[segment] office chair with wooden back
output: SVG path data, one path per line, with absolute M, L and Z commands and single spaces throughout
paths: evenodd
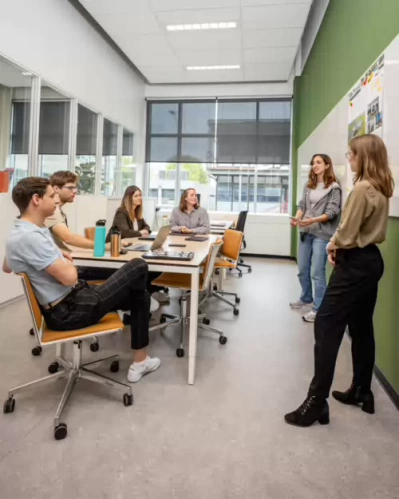
M 172 273 L 166 272 L 153 281 L 153 285 L 164 287 L 182 289 L 183 293 L 180 299 L 180 323 L 181 329 L 180 340 L 180 344 L 176 351 L 177 357 L 183 357 L 185 353 L 183 345 L 186 328 L 189 322 L 188 311 L 188 300 L 190 296 L 191 284 L 191 276 L 187 274 Z M 216 257 L 222 243 L 221 240 L 212 244 L 206 260 L 203 267 L 203 271 L 200 275 L 199 288 L 199 292 L 203 292 L 207 290 L 210 285 Z M 205 314 L 198 314 L 198 327 L 218 335 L 220 344 L 224 345 L 228 342 L 222 331 L 209 326 L 210 321 Z
M 216 258 L 214 267 L 219 278 L 218 286 L 216 283 L 213 287 L 209 286 L 205 295 L 200 302 L 200 306 L 208 300 L 209 298 L 214 297 L 233 307 L 234 315 L 239 316 L 239 310 L 236 305 L 240 303 L 240 299 L 237 293 L 228 292 L 223 290 L 223 270 L 230 270 L 237 269 L 238 261 L 243 239 L 243 233 L 236 230 L 229 229 L 224 232 L 223 244 L 220 249 L 220 255 Z M 227 299 L 224 295 L 234 297 L 234 302 Z
M 248 211 L 248 210 L 244 211 L 241 211 L 239 214 L 236 225 L 235 225 L 234 229 L 241 232 L 244 234 L 241 251 L 246 249 L 247 245 L 246 246 L 245 235 L 245 227 Z M 238 261 L 237 268 L 237 270 L 241 277 L 242 273 L 240 267 L 247 268 L 248 273 L 252 273 L 252 267 L 249 265 L 244 263 L 244 259 L 240 257 Z
M 106 358 L 83 364 L 82 357 L 83 342 L 94 337 L 112 334 L 122 331 L 124 326 L 119 317 L 118 313 L 110 313 L 105 316 L 95 325 L 81 329 L 68 331 L 53 331 L 47 327 L 38 302 L 29 279 L 25 274 L 20 274 L 32 319 L 34 332 L 37 341 L 40 346 L 56 345 L 57 351 L 56 362 L 51 363 L 48 368 L 50 375 L 9 390 L 3 409 L 4 413 L 14 413 L 15 405 L 14 394 L 24 389 L 48 380 L 67 376 L 68 380 L 54 418 L 54 436 L 56 440 L 64 439 L 67 435 L 67 424 L 59 422 L 61 415 L 77 381 L 82 379 L 106 386 L 124 389 L 123 402 L 125 406 L 133 405 L 133 396 L 131 386 L 112 379 L 88 369 L 87 366 L 108 360 L 112 360 L 110 368 L 112 372 L 119 372 L 119 360 L 113 360 L 119 356 L 115 355 Z M 62 355 L 62 346 L 67 343 L 72 343 L 73 347 L 72 361 L 67 361 Z

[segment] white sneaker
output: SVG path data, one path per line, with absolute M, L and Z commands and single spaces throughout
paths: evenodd
M 312 310 L 310 311 L 301 318 L 306 322 L 310 323 L 314 323 L 317 313 L 315 310 Z
M 300 300 L 296 300 L 298 301 L 292 302 L 289 305 L 291 309 L 301 309 L 305 307 L 312 307 L 313 305 L 313 303 L 305 303 Z
M 151 296 L 161 304 L 168 303 L 169 303 L 170 299 L 169 295 L 166 293 L 162 291 L 157 291 L 159 292 L 154 292 Z
M 151 313 L 152 313 L 159 309 L 160 305 L 158 301 L 156 301 L 151 295 L 150 312 Z
M 151 358 L 148 356 L 143 362 L 131 364 L 127 375 L 127 380 L 131 383 L 135 383 L 139 381 L 144 375 L 157 370 L 160 366 L 161 362 L 159 358 Z

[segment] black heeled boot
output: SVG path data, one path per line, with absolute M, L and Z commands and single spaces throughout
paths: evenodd
M 352 383 L 349 389 L 345 392 L 333 391 L 332 394 L 335 399 L 340 402 L 347 405 L 362 405 L 362 411 L 373 415 L 375 411 L 374 398 L 373 394 L 370 389 L 369 393 L 362 392 L 362 388 Z
M 295 411 L 285 415 L 284 419 L 289 424 L 301 427 L 308 427 L 314 424 L 316 421 L 323 425 L 329 424 L 329 407 L 326 400 L 313 396 L 308 396 L 300 407 Z

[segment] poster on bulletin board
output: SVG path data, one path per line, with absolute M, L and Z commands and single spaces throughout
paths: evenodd
M 368 70 L 352 89 L 349 94 L 349 113 L 348 142 L 355 137 L 366 134 L 372 133 L 382 137 L 383 121 L 383 94 L 384 72 L 384 55 L 382 55 Z
M 371 133 L 377 135 L 382 138 L 384 118 L 383 103 L 384 76 L 385 56 L 381 55 L 378 59 L 359 80 L 349 93 L 348 143 L 355 137 Z M 353 173 L 350 168 L 347 168 L 347 188 L 348 194 L 353 185 Z

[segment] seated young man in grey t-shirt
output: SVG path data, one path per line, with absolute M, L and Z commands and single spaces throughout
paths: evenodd
M 38 300 L 47 325 L 52 329 L 62 331 L 82 328 L 96 324 L 106 313 L 119 309 L 131 311 L 131 343 L 133 351 L 133 361 L 127 375 L 128 382 L 138 382 L 144 374 L 157 370 L 160 364 L 160 359 L 148 357 L 146 351 L 149 341 L 148 333 L 149 327 L 149 307 L 150 301 L 146 286 L 149 268 L 143 259 L 133 259 L 116 272 L 101 286 L 90 286 L 86 281 L 78 280 L 78 274 L 69 253 L 57 247 L 49 231 L 45 226 L 45 219 L 53 215 L 57 205 L 58 198 L 48 180 L 40 177 L 30 177 L 21 180 L 13 189 L 12 196 L 14 202 L 20 211 L 20 217 L 16 219 L 6 246 L 6 254 L 3 265 L 4 272 L 25 273 L 30 280 Z

